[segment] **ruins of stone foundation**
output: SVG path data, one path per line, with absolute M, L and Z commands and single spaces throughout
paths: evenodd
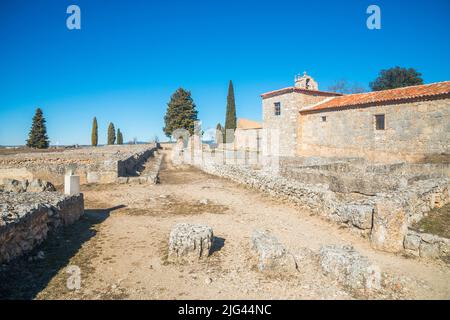
M 80 191 L 79 184 L 94 183 L 123 183 L 154 184 L 159 182 L 159 169 L 161 162 L 161 155 L 157 150 L 156 145 L 128 145 L 126 146 L 107 146 L 95 148 L 86 148 L 49 153 L 24 153 L 4 156 L 0 156 L 0 263 L 7 262 L 28 252 L 40 244 L 47 238 L 48 234 L 77 221 L 84 214 L 84 202 L 83 195 Z M 54 185 L 59 186 L 64 185 L 64 193 L 56 191 Z M 143 163 L 151 159 L 151 166 L 143 167 Z

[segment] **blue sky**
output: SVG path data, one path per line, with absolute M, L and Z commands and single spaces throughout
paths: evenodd
M 212 0 L 208 1 L 42 0 L 1 0 L 0 8 L 0 144 L 24 144 L 36 106 L 41 107 L 47 120 L 48 133 L 52 144 L 89 144 L 92 117 L 98 117 L 100 142 L 105 143 L 107 125 L 111 121 L 123 131 L 125 142 L 135 137 L 144 142 L 157 135 L 162 138 L 163 117 L 170 95 L 181 86 L 191 91 L 204 127 L 215 127 L 217 122 L 224 123 L 227 88 L 230 78 L 234 82 L 238 117 L 261 120 L 261 93 L 292 85 L 294 75 L 307 70 L 319 83 L 320 89 L 325 89 L 336 80 L 342 79 L 368 86 L 381 69 L 397 65 L 415 68 L 422 73 L 426 83 L 450 80 L 450 0 L 411 1 L 345 0 L 339 1 L 258 1 Z M 382 11 L 382 30 L 366 29 L 366 7 L 376 3 Z M 81 9 L 81 30 L 68 30 L 66 26 L 66 7 L 76 3 Z

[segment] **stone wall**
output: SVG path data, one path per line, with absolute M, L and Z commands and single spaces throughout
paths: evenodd
M 361 158 L 348 158 L 292 157 L 292 158 L 280 158 L 280 172 L 283 176 L 308 183 L 315 184 L 319 183 L 328 185 L 331 191 L 347 193 L 353 192 L 369 195 L 374 195 L 381 192 L 390 192 L 404 188 L 412 184 L 417 181 L 450 177 L 450 164 L 414 164 L 408 163 L 376 164 L 368 162 Z
M 289 93 L 269 97 L 262 100 L 263 124 L 264 129 L 272 130 L 274 129 L 279 130 L 279 135 L 280 139 L 279 146 L 279 154 L 282 156 L 294 156 L 296 152 L 298 136 L 299 116 L 299 112 L 302 107 L 320 102 L 329 97 L 316 94 L 307 94 L 293 91 Z M 276 116 L 274 110 L 275 103 L 280 103 L 281 109 L 281 114 Z
M 261 149 L 262 143 L 261 144 L 262 135 L 261 133 L 262 129 L 236 129 L 234 137 L 235 137 L 234 144 L 235 144 L 234 148 L 240 150 L 245 150 L 258 151 Z
M 351 230 L 370 238 L 373 247 L 379 250 L 398 253 L 407 250 L 405 245 L 410 226 L 428 214 L 433 208 L 442 206 L 450 202 L 449 185 L 449 179 L 444 175 L 422 174 L 431 168 L 427 165 L 423 171 L 413 164 L 374 165 L 366 163 L 361 159 L 340 159 L 341 162 L 327 162 L 327 159 L 315 158 L 299 160 L 308 168 L 314 168 L 318 175 L 321 171 L 348 173 L 348 179 L 359 172 L 361 180 L 340 180 L 341 188 L 333 185 L 330 180 L 314 178 L 309 179 L 294 179 L 290 176 L 274 174 L 268 166 L 260 170 L 250 165 L 225 163 L 222 158 L 203 155 L 199 160 L 192 156 L 184 149 L 184 153 L 180 162 L 193 165 L 208 173 L 220 176 L 280 198 L 289 200 L 311 212 L 315 213 L 327 219 L 346 226 Z M 396 180 L 404 172 L 409 172 L 404 181 L 396 184 Z M 280 162 L 284 165 L 295 163 L 283 157 Z M 371 194 L 361 196 L 362 191 L 366 191 Z M 371 181 L 375 176 L 379 180 Z M 400 173 L 398 177 L 393 172 Z M 340 178 L 336 173 L 335 177 Z
M 147 162 L 143 171 L 139 172 L 139 176 L 122 176 L 117 178 L 117 183 L 126 183 L 147 184 L 145 183 L 155 184 L 159 183 L 159 173 L 161 165 L 162 159 L 162 154 L 155 151 L 149 156 L 154 158 L 151 162 Z
M 21 193 L 0 192 L 0 263 L 9 261 L 31 250 L 42 242 L 47 237 L 47 233 L 60 227 L 69 225 L 76 221 L 84 212 L 84 202 L 82 194 L 71 196 L 66 196 L 56 192 L 45 192 L 33 193 L 29 192 Z
M 332 156 L 363 157 L 368 160 L 380 162 L 390 162 L 400 160 L 413 161 L 421 161 L 426 158 L 441 154 L 450 154 L 450 99 L 443 99 L 391 105 L 384 105 L 361 108 L 317 112 L 313 113 L 303 112 L 300 117 L 299 129 L 300 133 L 297 140 L 297 154 L 303 156 Z M 375 130 L 375 116 L 379 114 L 385 114 L 385 130 Z M 327 121 L 322 121 L 325 116 Z
M 56 185 L 61 185 L 64 181 L 64 176 L 68 169 L 72 169 L 76 175 L 80 176 L 80 183 L 111 183 L 116 182 L 119 176 L 136 175 L 140 165 L 156 150 L 154 143 L 147 145 L 124 145 L 95 147 L 87 147 L 74 150 L 68 150 L 61 152 L 20 154 L 4 156 L 0 156 L 0 182 L 2 178 L 19 179 L 40 179 L 48 181 Z

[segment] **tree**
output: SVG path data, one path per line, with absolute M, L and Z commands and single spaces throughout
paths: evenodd
M 120 128 L 118 128 L 117 133 L 117 144 L 119 145 L 123 145 L 123 136 L 121 130 L 120 132 Z
M 355 83 L 351 84 L 345 80 L 337 80 L 339 81 L 335 81 L 333 85 L 329 86 L 327 90 L 331 92 L 335 92 L 345 94 L 353 94 L 366 92 L 365 88 Z
M 43 116 L 43 111 L 39 108 L 37 108 L 34 116 L 32 120 L 32 126 L 29 133 L 29 136 L 26 143 L 27 146 L 33 148 L 44 149 L 49 147 L 49 140 L 47 134 L 46 127 L 45 123 L 47 122 Z
M 107 144 L 109 145 L 113 145 L 115 143 L 116 137 L 114 125 L 112 122 L 110 122 L 108 128 Z
M 194 122 L 197 121 L 197 113 L 196 106 L 191 96 L 191 92 L 186 90 L 182 88 L 178 88 L 175 92 L 171 97 L 167 109 L 166 114 L 164 118 L 165 123 L 165 127 L 163 129 L 164 133 L 170 138 L 176 129 L 184 129 L 188 130 L 191 135 L 194 133 Z
M 227 98 L 226 116 L 225 125 L 225 132 L 224 139 L 225 137 L 225 142 L 230 142 L 234 141 L 234 134 L 230 137 L 226 138 L 226 134 L 227 130 L 233 130 L 233 134 L 237 127 L 236 112 L 235 101 L 233 84 L 231 80 L 230 79 Z
M 421 77 L 421 73 L 417 72 L 415 69 L 411 68 L 408 69 L 397 66 L 386 70 L 381 70 L 378 77 L 374 81 L 370 83 L 370 86 L 373 91 L 377 91 L 398 88 L 403 87 L 423 84 L 423 80 Z
M 223 138 L 224 136 L 223 129 L 220 123 L 218 123 L 216 127 L 216 131 L 215 140 L 216 144 L 224 143 L 223 142 Z
M 97 146 L 98 144 L 98 126 L 96 117 L 94 117 L 93 120 L 91 136 L 91 142 L 92 146 Z

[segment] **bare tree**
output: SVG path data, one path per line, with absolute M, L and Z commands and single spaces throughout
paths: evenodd
M 338 81 L 334 81 L 334 84 L 328 87 L 328 91 L 340 93 L 345 94 L 350 94 L 363 93 L 368 91 L 364 88 L 364 87 L 357 83 L 353 83 L 351 84 L 346 80 L 336 80 Z

